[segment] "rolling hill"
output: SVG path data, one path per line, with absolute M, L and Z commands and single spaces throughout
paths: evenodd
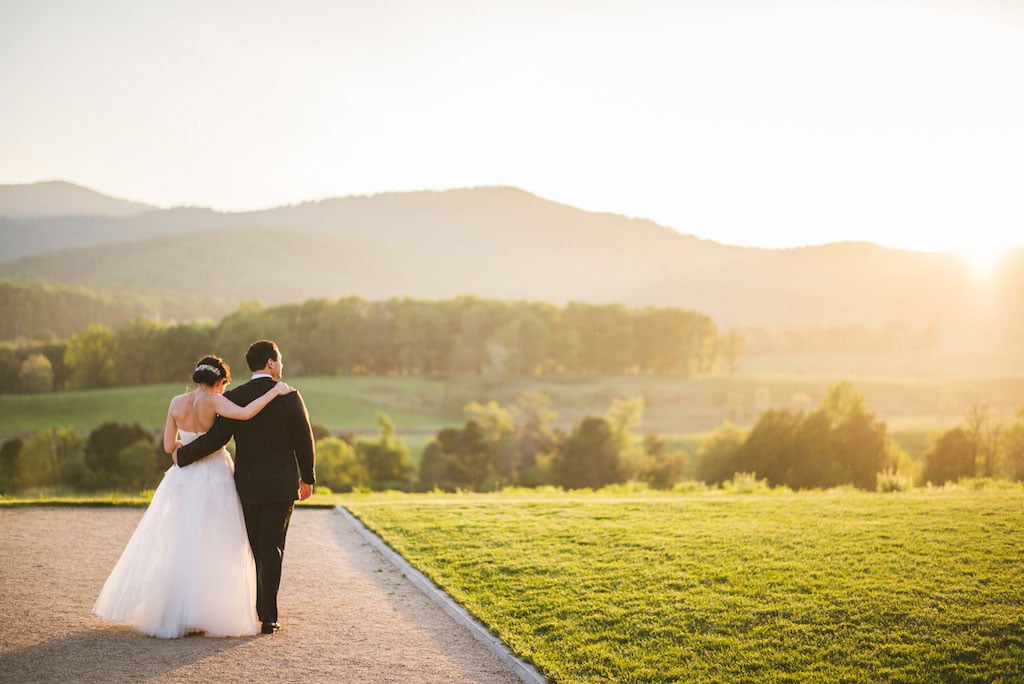
M 985 315 L 1008 311 L 1009 301 L 1001 291 L 986 292 L 956 255 L 895 250 L 864 243 L 842 243 L 783 250 L 744 248 L 707 241 L 646 220 L 580 210 L 506 186 L 337 198 L 255 212 L 227 213 L 198 208 L 150 209 L 106 197 L 107 213 L 69 214 L 66 184 L 19 186 L 19 202 L 11 202 L 10 185 L 0 190 L 0 278 L 51 281 L 140 290 L 152 289 L 214 295 L 224 301 L 259 300 L 269 305 L 318 297 L 334 298 L 354 294 L 371 299 L 407 296 L 432 300 L 470 294 L 490 298 L 623 303 L 632 306 L 676 306 L 707 313 L 723 326 L 882 325 L 895 321 L 908 325 L 974 331 L 985 323 L 979 301 L 986 302 Z M 90 201 L 74 211 L 101 206 Z

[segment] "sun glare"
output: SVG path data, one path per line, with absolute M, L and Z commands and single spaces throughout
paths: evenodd
M 1006 246 L 993 244 L 981 244 L 959 250 L 960 255 L 971 267 L 977 277 L 987 279 L 992 275 L 1006 250 Z

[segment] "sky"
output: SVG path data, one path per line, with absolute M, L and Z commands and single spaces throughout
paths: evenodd
M 331 197 L 508 184 L 571 206 L 650 219 L 685 233 L 732 244 L 778 247 L 855 240 L 911 249 L 969 251 L 983 260 L 1024 239 L 1024 3 L 1013 0 L 470 0 L 280 1 L 0 0 L 0 184 L 64 179 L 113 196 L 163 206 L 207 206 L 222 210 L 258 209 Z

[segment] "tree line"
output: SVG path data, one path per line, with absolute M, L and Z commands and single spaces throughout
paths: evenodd
M 187 376 L 195 359 L 206 352 L 221 355 L 234 367 L 242 363 L 242 353 L 254 339 L 275 339 L 286 357 L 290 375 L 308 377 L 364 374 L 387 375 L 422 375 L 460 373 L 508 375 L 649 373 L 690 375 L 711 372 L 720 354 L 736 358 L 738 347 L 721 343 L 715 323 L 705 315 L 676 308 L 628 308 L 622 305 L 571 303 L 563 307 L 539 302 L 507 302 L 465 297 L 443 301 L 404 299 L 372 301 L 351 297 L 334 300 L 320 299 L 268 308 L 247 302 L 216 324 L 205 322 L 169 324 L 138 317 L 115 329 L 91 323 L 64 342 L 34 342 L 0 345 L 0 393 L 97 388 L 171 382 Z
M 172 320 L 193 317 L 200 308 L 209 316 L 226 314 L 233 308 L 221 300 L 190 293 L 149 293 L 93 287 L 77 284 L 0 280 L 0 341 L 31 340 L 65 340 L 91 323 L 99 323 L 115 329 L 136 318 L 147 317 L 163 320 Z
M 886 424 L 875 417 L 848 382 L 831 387 L 821 405 L 809 412 L 766 411 L 749 432 L 727 423 L 700 442 L 695 455 L 654 435 L 642 435 L 643 398 L 614 400 L 602 415 L 587 415 L 567 431 L 551 427 L 557 415 L 547 394 L 524 393 L 504 407 L 496 402 L 466 404 L 464 424 L 441 429 L 427 445 L 416 469 L 389 416 L 378 415 L 379 435 L 361 438 L 349 433 L 331 434 L 327 428 L 315 424 L 318 484 L 340 493 L 356 490 L 451 491 L 492 491 L 507 487 L 557 486 L 567 489 L 595 489 L 631 481 L 656 489 L 671 489 L 691 480 L 721 486 L 742 474 L 796 490 L 850 485 L 865 490 L 909 489 L 915 480 L 936 485 L 969 477 L 1024 481 L 1024 408 L 1010 421 L 1003 421 L 977 406 L 962 425 L 943 432 L 927 449 L 923 464 L 913 463 L 888 434 Z M 24 439 L 12 438 L 0 446 L 0 492 L 57 489 L 68 491 L 140 490 L 155 487 L 170 462 L 162 450 L 161 435 L 137 426 L 106 423 L 83 438 L 72 427 L 40 431 Z

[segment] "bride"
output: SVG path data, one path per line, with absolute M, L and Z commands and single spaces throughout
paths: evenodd
M 260 630 L 255 608 L 256 588 L 255 566 L 233 477 L 234 464 L 227 450 L 223 448 L 184 469 L 173 464 L 166 472 L 147 509 L 99 595 L 92 612 L 108 621 L 126 624 L 143 633 L 162 638 L 173 638 L 200 631 L 211 637 L 254 635 Z M 228 418 L 248 420 L 278 396 L 295 390 L 282 381 L 245 407 L 238 406 L 222 395 L 231 378 L 228 364 L 215 355 L 200 358 L 192 376 L 197 388 L 170 400 L 164 435 L 164 449 L 170 454 L 178 444 L 191 442 L 211 427 L 217 414 Z

